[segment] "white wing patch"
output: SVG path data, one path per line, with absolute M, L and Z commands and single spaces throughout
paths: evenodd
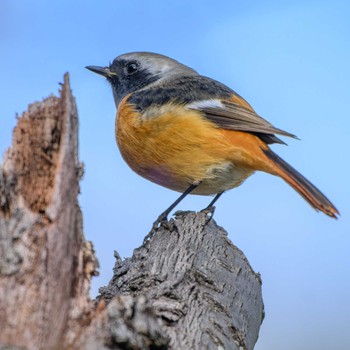
M 208 99 L 210 100 L 206 100 L 196 101 L 191 103 L 187 105 L 186 104 L 186 109 L 196 109 L 213 108 L 224 108 L 223 104 L 222 103 L 219 99 Z

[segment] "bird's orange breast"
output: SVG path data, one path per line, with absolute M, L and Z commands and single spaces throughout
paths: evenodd
M 182 193 L 191 184 L 203 181 L 194 193 L 207 195 L 217 193 L 237 186 L 256 170 L 261 170 L 272 172 L 265 163 L 266 159 L 261 149 L 267 146 L 256 136 L 244 132 L 223 130 L 208 120 L 198 111 L 186 109 L 182 106 L 170 104 L 160 107 L 151 107 L 142 115 L 128 103 L 126 97 L 118 107 L 116 126 L 116 137 L 118 146 L 123 157 L 130 167 L 138 174 L 156 183 Z

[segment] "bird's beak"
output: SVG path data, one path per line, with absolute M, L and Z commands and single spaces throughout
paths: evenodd
M 85 68 L 93 72 L 103 76 L 107 78 L 111 78 L 117 74 L 109 69 L 109 67 L 90 66 L 86 66 Z

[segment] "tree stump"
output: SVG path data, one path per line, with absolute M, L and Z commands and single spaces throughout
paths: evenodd
M 12 147 L 7 151 L 0 169 L 0 349 L 197 349 L 253 349 L 257 339 L 264 312 L 263 307 L 260 276 L 254 272 L 242 252 L 228 240 L 227 233 L 204 213 L 180 212 L 164 226 L 160 227 L 150 241 L 135 250 L 132 257 L 122 261 L 117 253 L 113 277 L 108 286 L 101 288 L 97 300 L 91 300 L 88 293 L 91 277 L 97 274 L 98 265 L 91 242 L 85 241 L 82 228 L 82 216 L 77 199 L 83 168 L 78 159 L 78 116 L 75 102 L 70 89 L 67 73 L 59 97 L 51 96 L 41 102 L 33 104 L 18 120 L 18 124 L 14 130 Z

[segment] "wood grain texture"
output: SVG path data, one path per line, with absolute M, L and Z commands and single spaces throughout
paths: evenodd
M 162 227 L 149 242 L 134 251 L 132 258 L 123 261 L 117 256 L 113 279 L 107 287 L 102 288 L 99 299 L 108 302 L 115 295 L 126 294 L 134 296 L 144 295 L 150 300 L 163 329 L 170 338 L 169 349 L 253 349 L 258 336 L 260 326 L 264 316 L 260 276 L 254 272 L 242 252 L 228 240 L 227 233 L 212 220 L 207 224 L 208 218 L 204 213 L 177 213 L 176 219 L 170 221 L 167 228 Z
M 76 105 L 70 90 L 68 73 L 66 74 L 59 97 L 51 96 L 43 101 L 30 105 L 28 110 L 18 120 L 18 124 L 14 130 L 12 147 L 6 152 L 4 161 L 0 169 L 0 344 L 12 347 L 18 346 L 27 349 L 62 349 L 62 342 L 68 326 L 75 320 L 81 320 L 87 317 L 92 305 L 88 295 L 90 277 L 96 273 L 97 264 L 91 243 L 85 241 L 82 229 L 82 217 L 77 200 L 82 167 L 78 160 L 78 122 Z
M 91 320 L 91 323 L 81 328 L 80 332 L 73 343 L 64 349 L 99 350 L 106 350 L 110 349 L 119 350 L 164 350 L 168 349 L 169 340 L 162 328 L 159 321 L 154 313 L 151 303 L 146 297 L 142 295 L 134 297 L 130 295 L 120 295 L 113 298 L 106 306 L 102 300 L 97 306 L 94 316 Z

